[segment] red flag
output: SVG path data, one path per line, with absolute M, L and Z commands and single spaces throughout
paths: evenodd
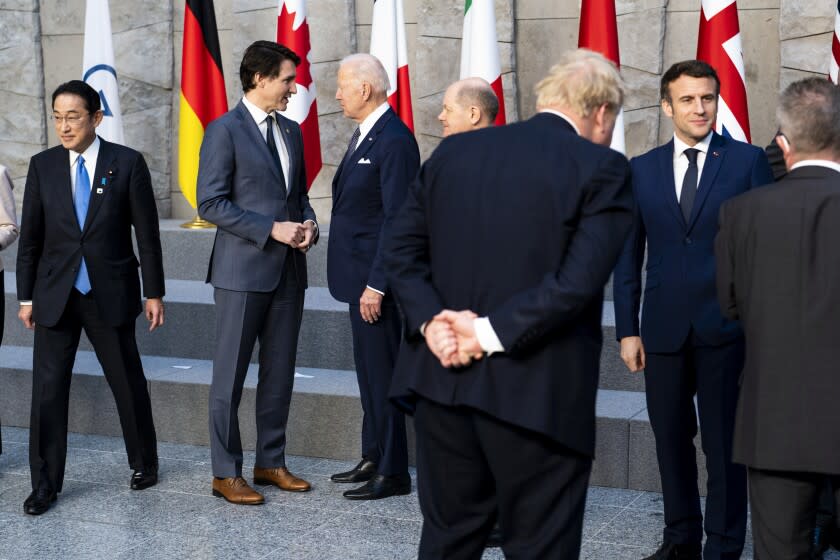
M 303 139 L 307 186 L 308 190 L 322 167 L 322 160 L 315 84 L 311 77 L 309 56 L 311 49 L 309 28 L 306 13 L 306 0 L 280 0 L 277 30 L 277 42 L 286 46 L 295 52 L 300 57 L 301 62 L 297 69 L 296 85 L 297 93 L 291 97 L 285 115 L 300 124 Z
M 388 75 L 389 81 L 388 102 L 400 118 L 412 132 L 414 131 L 409 76 L 405 30 L 403 4 L 403 0 L 374 0 L 373 16 L 371 34 L 370 54 L 378 58 L 383 65 Z

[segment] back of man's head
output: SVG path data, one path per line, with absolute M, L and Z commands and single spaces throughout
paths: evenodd
M 455 83 L 452 87 L 456 87 L 456 100 L 459 105 L 463 107 L 475 106 L 481 111 L 481 120 L 478 127 L 484 127 L 492 125 L 494 123 L 499 110 L 499 101 L 491 86 L 486 80 L 476 77 L 469 77 Z
M 811 159 L 829 159 L 840 162 L 840 89 L 827 79 L 819 77 L 811 77 L 790 84 L 782 93 L 777 111 L 780 132 L 792 148 L 796 155 L 796 160 Z
M 617 113 L 623 103 L 624 93 L 624 85 L 616 66 L 601 54 L 585 49 L 576 49 L 563 54 L 557 64 L 552 67 L 548 75 L 536 85 L 537 101 L 537 109 L 553 109 L 572 112 L 577 117 L 587 117 L 595 110 L 605 105 L 611 113 Z

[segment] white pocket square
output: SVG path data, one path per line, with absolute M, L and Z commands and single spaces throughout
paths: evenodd
M 371 164 L 372 162 L 367 158 L 363 158 L 358 161 L 358 164 Z

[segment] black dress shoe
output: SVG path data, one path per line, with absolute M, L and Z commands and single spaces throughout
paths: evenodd
M 500 548 L 503 542 L 503 538 L 501 530 L 497 522 L 494 526 L 485 544 L 485 548 Z
M 411 493 L 411 480 L 409 474 L 390 476 L 375 474 L 366 484 L 358 488 L 344 492 L 344 497 L 353 500 L 372 500 L 385 498 L 397 495 L 406 495 Z
M 331 481 L 339 483 L 357 483 L 366 482 L 371 479 L 376 472 L 377 467 L 376 463 L 365 458 L 363 458 L 352 470 L 340 473 L 334 474 L 331 477 Z
M 40 487 L 30 494 L 24 502 L 24 510 L 26 514 L 33 515 L 40 515 L 49 510 L 52 502 L 56 501 L 57 494 L 48 488 Z
M 654 554 L 643 559 L 644 560 L 702 560 L 702 548 L 700 544 L 676 544 L 665 541 Z
M 130 481 L 130 486 L 132 490 L 142 490 L 155 485 L 158 481 L 158 468 L 155 466 L 134 471 Z

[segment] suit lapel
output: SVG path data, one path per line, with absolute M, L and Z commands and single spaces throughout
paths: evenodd
M 723 137 L 714 132 L 710 143 L 701 174 L 697 193 L 692 210 L 688 226 L 688 231 L 694 225 L 702 209 L 704 203 L 713 187 L 715 179 L 720 169 L 725 156 L 726 150 Z
M 288 172 L 289 176 L 286 179 L 288 183 L 288 187 L 286 190 L 287 199 L 295 185 L 293 179 L 295 176 L 295 155 L 297 152 L 292 138 L 291 131 L 288 125 L 285 121 L 285 118 L 280 116 L 279 113 L 275 112 L 275 118 L 288 154 L 289 160 Z M 285 189 L 287 185 L 283 185 Z
M 236 107 L 236 113 L 241 123 L 242 128 L 247 136 L 255 143 L 256 149 L 275 178 L 279 183 L 281 180 L 280 173 L 276 166 L 272 157 L 265 139 L 261 133 L 259 127 L 250 113 L 241 100 Z M 285 190 L 285 183 L 283 187 Z
M 100 138 L 100 143 L 99 152 L 97 158 L 97 163 L 91 185 L 90 199 L 84 227 L 82 231 L 87 231 L 112 186 L 113 175 L 118 171 L 114 169 L 115 160 L 115 156 L 110 144 Z
M 66 215 L 70 216 L 74 224 L 78 227 L 73 197 L 69 151 L 63 147 L 55 151 L 55 161 L 48 172 L 51 176 L 50 180 L 43 182 L 50 187 L 57 189 L 56 198 L 64 209 Z
M 345 183 L 346 179 L 361 159 L 363 159 L 375 143 L 382 130 L 394 115 L 393 111 L 389 108 L 376 122 L 368 134 L 360 139 L 360 142 L 356 150 L 340 164 L 333 182 L 333 197 L 334 205 L 340 197 Z
M 665 203 L 677 221 L 684 226 L 685 224 L 677 199 L 674 175 L 674 144 L 673 140 L 660 147 L 659 159 L 660 175 L 664 180 L 660 183 L 664 189 L 662 196 L 664 196 Z

